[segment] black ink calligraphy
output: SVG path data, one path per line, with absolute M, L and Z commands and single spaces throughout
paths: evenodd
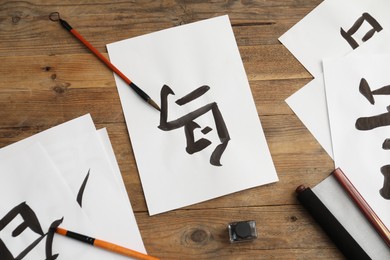
M 388 138 L 386 139 L 385 139 L 382 145 L 382 148 L 385 150 L 390 150 L 390 139 Z
M 372 91 L 366 79 L 364 78 L 362 78 L 360 82 L 359 89 L 360 93 L 372 104 L 375 104 L 374 95 L 390 95 L 390 85 L 387 85 L 376 90 Z
M 384 178 L 384 183 L 383 187 L 380 191 L 381 196 L 386 199 L 390 199 L 390 165 L 386 165 L 382 167 L 381 168 L 381 173 L 383 174 Z
M 388 105 L 387 112 L 381 114 L 368 117 L 361 117 L 357 119 L 355 125 L 356 129 L 363 131 L 375 129 L 376 128 L 390 125 L 390 108 Z M 384 86 L 376 90 L 372 91 L 366 79 L 362 78 L 360 82 L 359 89 L 360 93 L 373 105 L 375 104 L 375 95 L 390 95 L 390 85 Z M 381 167 L 381 172 L 384 177 L 384 182 L 383 187 L 380 191 L 380 195 L 385 199 L 390 200 L 390 165 L 386 165 Z M 382 145 L 382 149 L 386 150 L 390 150 L 390 139 L 386 138 Z
M 188 154 L 192 154 L 201 151 L 212 144 L 208 139 L 202 138 L 195 140 L 194 134 L 194 130 L 202 127 L 193 120 L 211 111 L 215 121 L 215 124 L 218 136 L 221 143 L 215 148 L 210 157 L 210 163 L 215 166 L 221 166 L 220 159 L 227 146 L 230 139 L 229 133 L 220 111 L 216 102 L 209 103 L 185 115 L 174 120 L 168 121 L 168 95 L 175 95 L 170 86 L 164 85 L 161 90 L 161 102 L 160 125 L 157 127 L 164 131 L 169 131 L 183 127 L 186 138 L 186 150 Z M 180 106 L 182 106 L 205 94 L 211 87 L 205 85 L 200 87 L 181 98 L 175 102 Z M 204 135 L 212 131 L 211 127 L 207 126 L 201 130 Z
M 87 174 L 81 186 L 77 195 L 77 199 L 76 199 L 80 207 L 82 207 L 82 202 L 83 196 L 85 189 L 90 173 L 90 169 L 89 169 Z
M 365 20 L 372 28 L 363 36 L 362 41 L 365 42 L 371 38 L 375 33 L 375 32 L 379 32 L 383 29 L 379 23 L 369 14 L 367 13 L 363 13 L 361 17 L 359 18 L 358 19 L 348 31 L 346 31 L 342 28 L 340 28 L 340 32 L 342 36 L 349 44 L 353 49 L 355 49 L 360 46 L 359 45 L 357 41 L 352 37 L 358 30 L 363 24 Z
M 56 220 L 51 224 L 49 229 L 47 233 L 44 233 L 41 226 L 35 213 L 26 203 L 27 202 L 22 202 L 9 211 L 0 221 L 0 232 L 14 219 L 18 216 L 22 217 L 23 221 L 19 226 L 14 229 L 12 233 L 12 237 L 18 237 L 28 228 L 32 231 L 38 235 L 38 238 L 29 245 L 21 252 L 15 257 L 12 254 L 6 246 L 4 242 L 0 238 L 0 259 L 5 260 L 9 260 L 22 259 L 26 256 L 46 237 L 46 243 L 45 248 L 46 260 L 53 260 L 58 258 L 58 254 L 52 255 L 52 245 L 54 234 L 54 230 L 62 223 L 63 219 Z

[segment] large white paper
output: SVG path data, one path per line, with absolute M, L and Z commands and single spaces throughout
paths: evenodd
M 324 180 L 313 188 L 312 190 L 342 225 L 368 255 L 374 260 L 390 259 L 390 250 L 384 241 L 364 216 L 360 210 L 349 197 L 333 176 L 330 176 Z
M 387 12 L 390 8 L 390 2 L 385 0 L 327 0 L 322 3 L 281 37 L 279 39 L 306 68 L 314 76 L 315 80 L 311 82 L 295 93 L 286 100 L 288 104 L 327 152 L 333 158 L 332 147 L 325 97 L 322 67 L 322 59 L 343 56 L 355 50 L 340 33 L 341 29 L 347 32 L 365 12 L 376 20 L 383 29 L 375 31 L 372 37 L 364 43 L 362 39 L 373 27 L 366 19 L 354 34 L 350 33 L 352 37 L 360 47 L 373 41 L 390 28 L 390 19 Z M 385 50 L 377 49 L 373 49 L 372 51 L 380 52 Z
M 97 249 L 80 242 L 54 234 L 54 238 L 50 239 L 47 234 L 51 225 L 57 220 L 63 220 L 59 226 L 93 236 L 97 235 L 96 231 L 89 220 L 75 201 L 71 192 L 45 151 L 38 143 L 22 147 L 10 146 L 0 150 L 0 170 L 2 178 L 0 185 L 1 202 L 0 207 L 0 250 L 2 259 L 16 259 L 25 250 L 35 242 L 42 238 L 38 244 L 26 253 L 26 259 L 43 259 L 58 254 L 60 259 L 124 259 L 124 258 L 102 250 Z M 13 233 L 25 224 L 25 228 L 19 232 Z M 52 248 L 47 255 L 45 251 Z
M 118 188 L 122 192 L 123 200 L 122 207 L 127 206 L 126 220 L 126 224 L 127 228 L 126 228 L 125 232 L 128 232 L 130 241 L 129 246 L 131 246 L 131 249 L 136 250 L 140 252 L 146 253 L 144 245 L 136 220 L 130 201 L 128 200 L 128 196 L 126 188 L 124 183 L 122 177 L 110 140 L 106 128 L 104 128 L 97 131 L 107 154 L 109 158 L 112 169 L 113 169 L 114 177 L 116 179 Z
M 386 196 L 380 193 L 385 179 L 380 167 L 390 164 L 390 152 L 382 147 L 383 142 L 389 137 L 389 131 L 390 127 L 386 125 L 385 120 L 380 120 L 385 126 L 374 125 L 376 121 L 373 117 L 387 112 L 390 99 L 389 95 L 379 95 L 373 94 L 374 105 L 362 93 L 361 83 L 365 80 L 373 91 L 381 88 L 390 84 L 390 77 L 387 69 L 390 65 L 390 55 L 382 55 L 362 56 L 352 55 L 347 57 L 324 61 L 324 71 L 326 87 L 326 92 L 332 137 L 335 165 L 341 168 L 359 192 L 388 228 L 390 225 L 390 194 Z M 366 130 L 366 126 L 373 129 Z
M 187 140 L 183 127 L 174 130 L 164 131 L 158 128 L 160 124 L 160 113 L 146 104 L 117 76 L 116 81 L 146 199 L 150 215 L 164 212 L 278 180 L 253 100 L 248 82 L 228 17 L 222 16 L 110 44 L 107 47 L 111 61 L 157 102 L 161 104 L 160 93 L 163 85 L 169 86 L 175 94 L 168 95 L 168 121 L 174 120 L 208 104 L 216 102 L 229 134 L 230 139 L 220 159 L 221 167 L 210 164 L 210 157 L 216 146 L 227 140 L 219 137 L 215 120 L 217 116 L 210 111 L 194 120 L 201 128 L 194 128 L 194 141 L 205 138 L 211 142 L 210 146 L 192 154 L 186 152 Z M 209 86 L 209 90 L 198 98 L 182 106 L 175 103 L 176 100 L 205 85 Z M 207 126 L 213 130 L 205 136 L 200 130 Z M 190 133 L 195 124 L 185 123 Z
M 82 208 L 96 228 L 98 238 L 133 249 L 134 250 L 145 253 L 145 249 L 138 229 L 133 225 L 136 225 L 133 213 L 127 197 L 128 196 L 124 196 L 123 189 L 118 184 L 118 180 L 108 158 L 108 156 L 98 135 L 90 115 L 88 114 L 57 126 L 37 134 L 14 144 L 11 145 L 20 149 L 39 141 L 47 152 L 70 188 L 75 202 L 81 186 L 88 172 L 90 173 L 84 191 L 82 198 Z

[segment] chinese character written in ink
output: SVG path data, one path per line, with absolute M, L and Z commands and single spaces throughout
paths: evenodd
M 184 129 L 186 140 L 186 150 L 189 155 L 201 151 L 210 145 L 212 143 L 208 139 L 202 138 L 195 140 L 194 135 L 194 130 L 201 127 L 194 120 L 210 111 L 214 118 L 216 128 L 220 142 L 213 151 L 210 158 L 210 164 L 217 166 L 221 166 L 220 159 L 228 144 L 230 137 L 221 113 L 216 102 L 209 103 L 185 115 L 174 120 L 168 121 L 168 95 L 175 95 L 170 86 L 164 85 L 161 90 L 161 102 L 160 125 L 157 127 L 164 131 L 169 131 L 183 127 Z M 175 101 L 177 105 L 182 106 L 192 101 L 206 93 L 211 88 L 205 85 L 200 87 L 181 98 Z M 205 135 L 213 130 L 208 125 L 200 131 Z
M 0 221 L 0 232 L 13 220 L 19 215 L 23 220 L 21 224 L 13 230 L 12 235 L 16 240 L 28 228 L 32 231 L 37 234 L 38 238 L 29 245 L 21 252 L 15 257 L 12 254 L 4 242 L 0 238 L 0 259 L 4 260 L 8 260 L 23 259 L 30 252 L 46 237 L 45 252 L 45 260 L 53 260 L 58 258 L 58 254 L 52 255 L 52 245 L 54 234 L 55 229 L 62 223 L 63 219 L 56 220 L 51 224 L 49 229 L 47 233 L 44 233 L 38 220 L 36 215 L 32 209 L 25 202 L 21 203 L 9 211 Z
M 361 117 L 356 120 L 355 128 L 362 131 L 374 129 L 378 127 L 389 126 L 390 124 L 390 106 L 387 107 L 387 112 L 369 117 Z M 359 89 L 360 92 L 373 106 L 375 103 L 374 95 L 390 95 L 390 85 L 384 86 L 376 90 L 372 91 L 366 79 L 362 78 L 360 82 Z M 390 200 L 390 165 L 385 165 L 381 167 L 381 172 L 384 176 L 384 182 L 383 187 L 380 191 L 380 195 L 385 199 Z M 386 150 L 390 150 L 390 139 L 386 138 L 382 145 L 382 149 Z
M 369 14 L 367 13 L 363 13 L 361 17 L 359 18 L 358 19 L 348 31 L 346 31 L 342 28 L 340 28 L 340 32 L 342 36 L 349 44 L 353 49 L 356 49 L 359 45 L 357 41 L 352 37 L 358 30 L 363 24 L 365 20 L 372 28 L 365 34 L 361 40 L 365 42 L 371 38 L 375 33 L 375 32 L 379 32 L 383 29 L 379 23 Z
M 80 187 L 77 195 L 76 200 L 80 207 L 82 207 L 82 204 L 84 192 L 90 175 L 90 169 L 89 169 Z

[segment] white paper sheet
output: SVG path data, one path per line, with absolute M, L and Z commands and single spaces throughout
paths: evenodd
M 141 252 L 146 253 L 144 245 L 136 220 L 131 204 L 128 198 L 127 190 L 123 181 L 122 176 L 110 141 L 108 133 L 106 127 L 97 131 L 107 154 L 109 158 L 118 187 L 121 190 L 123 198 L 123 206 L 127 206 L 127 210 L 126 217 L 127 217 L 126 224 L 127 225 L 126 232 L 128 232 L 130 240 L 131 238 L 131 243 L 128 245 L 134 250 L 138 249 L 137 251 Z
M 110 162 L 110 164 L 113 170 L 113 175 L 117 183 L 118 187 L 121 191 L 124 197 L 128 197 L 127 191 L 121 174 L 119 166 L 117 162 L 113 148 L 106 128 L 102 128 L 102 129 L 97 130 L 98 135 Z M 131 201 L 127 200 L 128 204 L 132 212 L 132 207 L 130 202 Z
M 367 13 L 377 21 L 383 29 L 376 33 L 365 43 L 361 40 L 367 32 L 373 28 L 367 21 L 363 22 L 361 27 L 351 37 L 361 46 L 354 50 L 357 50 L 372 41 L 376 41 L 379 35 L 383 34 L 386 30 L 390 30 L 390 19 L 387 13 L 390 8 L 390 2 L 385 0 L 327 0 L 322 3 L 281 37 L 279 39 L 308 70 L 314 76 L 315 80 L 311 82 L 295 93 L 286 100 L 288 104 L 314 136 L 331 157 L 333 157 L 329 125 L 326 107 L 322 67 L 321 63 L 323 58 L 329 58 L 343 56 L 353 51 L 353 47 L 341 36 L 340 30 L 348 31 L 363 13 Z M 373 51 L 380 52 L 385 50 L 373 49 Z
M 203 150 L 190 154 L 186 152 L 186 136 L 183 128 L 167 131 L 159 129 L 160 113 L 143 102 L 120 78 L 116 77 L 116 81 L 146 199 L 150 216 L 157 214 L 278 180 L 253 100 L 248 82 L 228 17 L 222 16 L 110 44 L 107 47 L 111 61 L 160 105 L 160 92 L 164 84 L 168 85 L 175 94 L 168 97 L 168 121 L 177 119 L 207 104 L 216 102 L 224 120 L 231 139 L 221 157 L 221 166 L 210 165 L 210 156 L 216 146 L 222 143 L 218 136 L 214 118 L 211 111 L 193 120 L 202 127 L 194 130 L 194 141 L 204 138 L 210 141 L 211 145 Z M 204 85 L 210 86 L 209 90 L 198 98 L 182 106 L 175 103 L 177 99 Z M 210 125 L 212 131 L 205 135 L 198 130 Z
M 330 176 L 314 187 L 312 190 L 348 232 L 368 255 L 374 260 L 390 259 L 390 250 L 384 241 L 363 215 L 359 209 L 337 182 L 333 176 Z
M 6 252 L 10 253 L 15 258 L 30 245 L 49 231 L 50 225 L 56 220 L 64 218 L 60 226 L 92 236 L 97 234 L 90 221 L 74 200 L 71 192 L 45 151 L 37 142 L 23 147 L 10 146 L 0 150 L 0 170 L 2 178 L 0 185 L 1 202 L 0 207 L 0 249 L 2 256 L 6 257 Z M 112 254 L 59 235 L 54 235 L 54 239 L 48 245 L 53 247 L 49 255 L 45 254 L 47 240 L 47 234 L 23 259 L 45 259 L 50 256 L 59 254 L 59 259 L 125 259 L 121 257 L 117 257 Z M 26 228 L 19 234 L 12 235 L 22 224 L 26 224 Z
M 384 177 L 381 171 L 381 167 L 390 163 L 390 152 L 382 148 L 382 144 L 389 136 L 389 126 L 375 127 L 371 130 L 365 130 L 361 127 L 367 123 L 359 123 L 360 118 L 376 116 L 387 112 L 390 99 L 389 95 L 373 95 L 375 102 L 373 106 L 369 101 L 360 91 L 360 83 L 363 78 L 367 81 L 373 91 L 390 84 L 390 78 L 388 70 L 390 63 L 390 55 L 352 55 L 342 58 L 324 61 L 324 71 L 327 101 L 332 135 L 335 165 L 341 168 L 356 188 L 387 227 L 390 227 L 390 197 L 384 198 L 379 192 L 384 183 Z
M 137 251 L 145 253 L 145 249 L 139 232 L 135 226 L 134 217 L 127 197 L 124 197 L 123 190 L 118 184 L 112 167 L 93 123 L 91 116 L 88 114 L 42 132 L 12 145 L 20 149 L 39 141 L 45 149 L 70 188 L 75 201 L 79 190 L 85 178 L 88 171 L 91 171 L 85 188 L 82 203 L 82 208 L 91 221 L 97 229 L 97 237 L 104 240 L 130 248 Z

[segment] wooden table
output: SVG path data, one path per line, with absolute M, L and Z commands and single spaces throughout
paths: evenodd
M 107 127 L 147 251 L 164 259 L 339 259 L 343 257 L 336 247 L 295 198 L 295 188 L 300 184 L 314 186 L 326 177 L 333 169 L 333 162 L 284 101 L 289 96 L 309 82 L 312 77 L 284 46 L 278 42 L 278 38 L 319 4 L 322 0 L 304 0 L 212 1 L 140 1 L 98 0 L 82 1 L 60 0 L 9 1 L 1 0 L 0 8 L 0 148 L 51 127 L 90 112 L 98 128 Z M 48 16 L 53 11 L 58 12 L 101 52 L 108 55 L 104 44 L 229 13 L 238 45 L 269 146 L 280 179 L 278 183 L 255 188 L 170 212 L 150 217 L 147 210 L 143 193 L 113 76 L 86 48 L 56 23 L 49 21 Z M 229 244 L 227 226 L 229 222 L 256 219 L 259 238 L 251 243 Z

